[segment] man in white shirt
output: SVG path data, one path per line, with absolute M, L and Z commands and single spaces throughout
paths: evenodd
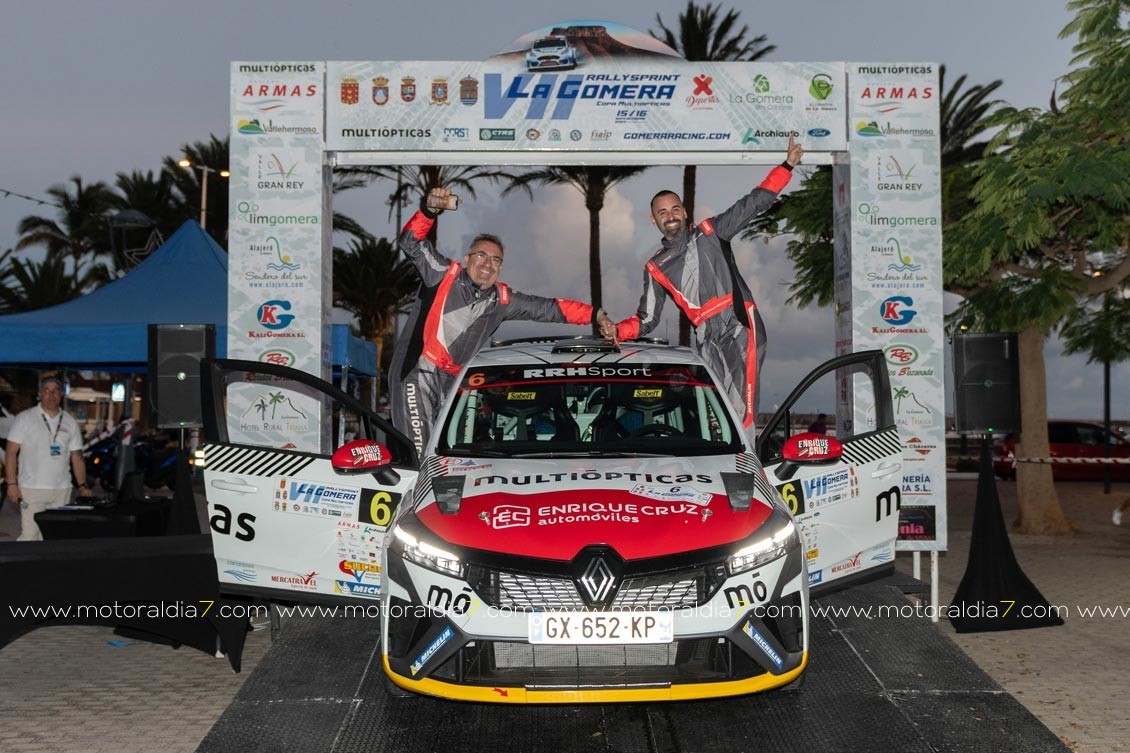
M 71 468 L 79 484 L 80 496 L 91 496 L 82 453 L 82 435 L 76 420 L 60 409 L 64 388 L 60 379 L 50 376 L 41 380 L 39 394 L 40 404 L 18 414 L 9 430 L 5 471 L 8 488 L 7 496 L 21 508 L 21 532 L 18 541 L 37 541 L 43 538 L 34 518 L 37 513 L 69 502 L 71 497 Z

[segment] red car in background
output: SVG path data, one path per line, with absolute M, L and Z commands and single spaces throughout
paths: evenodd
M 1103 458 L 1108 437 L 1102 425 L 1092 422 L 1054 420 L 1047 423 L 1051 458 Z M 1053 463 L 1053 477 L 1056 481 L 1068 480 L 1103 481 L 1103 463 Z M 1002 479 L 1014 479 L 1016 473 L 1011 459 L 1016 453 L 1017 434 L 1009 434 L 995 446 L 994 473 Z M 1113 431 L 1109 436 L 1112 457 L 1130 461 L 1130 441 L 1118 431 Z M 1112 481 L 1130 481 L 1130 463 L 1114 463 L 1112 467 Z

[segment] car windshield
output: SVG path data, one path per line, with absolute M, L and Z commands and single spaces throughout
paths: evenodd
M 558 48 L 565 46 L 565 42 L 562 40 L 550 38 L 538 40 L 534 45 L 533 49 L 537 50 Z
M 723 399 L 704 367 L 684 364 L 649 364 L 627 365 L 621 364 L 536 364 L 468 369 L 459 388 L 440 435 L 437 451 L 439 455 L 464 455 L 541 457 L 730 454 L 742 450 L 738 430 L 722 403 Z

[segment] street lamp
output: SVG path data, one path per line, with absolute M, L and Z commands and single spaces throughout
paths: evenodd
M 195 164 L 187 159 L 182 159 L 177 163 L 181 168 L 198 170 L 202 173 L 201 186 L 201 204 L 200 225 L 206 232 L 207 202 L 208 173 L 216 173 L 223 178 L 228 178 L 231 173 L 227 170 L 219 170 L 203 165 Z

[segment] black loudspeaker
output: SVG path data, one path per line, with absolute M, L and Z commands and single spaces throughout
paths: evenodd
M 150 324 L 148 331 L 149 377 L 148 381 L 151 412 L 150 425 L 157 428 L 202 428 L 202 413 L 200 379 L 200 360 L 215 356 L 215 324 Z
M 1021 431 L 1018 344 L 1017 334 L 1013 333 L 992 334 L 963 334 L 954 337 L 954 359 L 956 394 L 956 431 L 960 433 L 1012 433 Z

